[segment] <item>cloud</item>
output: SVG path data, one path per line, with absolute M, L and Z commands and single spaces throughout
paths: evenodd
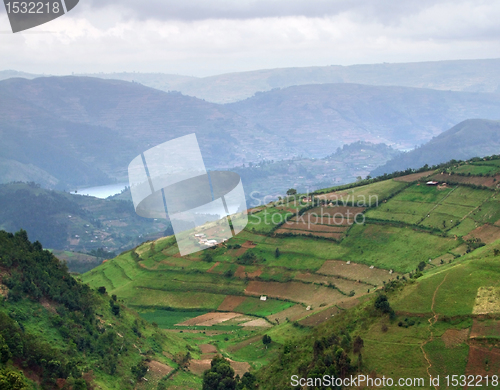
M 497 57 L 500 52 L 500 1 L 458 1 L 421 0 L 417 2 L 343 0 L 327 1 L 270 0 L 266 2 L 241 0 L 228 2 L 223 0 L 179 2 L 153 0 L 146 2 L 127 0 L 98 2 L 87 0 L 68 14 L 27 34 L 0 34 L 0 69 L 14 69 L 36 73 L 51 73 L 55 74 L 132 71 L 173 73 L 204 76 L 229 72 L 279 67 L 341 65 L 364 63 L 397 62 Z M 0 14 L 0 26 L 7 26 L 6 14 Z M 36 34 L 48 30 L 55 32 L 51 34 Z M 194 9 L 189 13 L 186 3 Z
M 302 16 L 310 18 L 318 17 L 333 16 L 346 12 L 353 12 L 368 18 L 389 21 L 416 12 L 434 4 L 445 2 L 445 0 L 416 0 L 405 1 L 383 0 L 213 0 L 209 1 L 203 0 L 150 0 L 146 2 L 139 2 L 135 0 L 111 0 L 104 2 L 100 0 L 89 0 L 85 2 L 91 7 L 96 9 L 117 6 L 130 18 L 164 20 L 182 20 L 187 21 L 213 19 L 245 19 Z

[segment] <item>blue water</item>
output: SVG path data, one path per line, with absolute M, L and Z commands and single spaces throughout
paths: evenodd
M 114 184 L 102 186 L 92 187 L 77 190 L 77 194 L 73 191 L 70 193 L 77 195 L 87 195 L 103 199 L 118 194 L 130 184 L 127 183 L 121 183 L 117 184 Z

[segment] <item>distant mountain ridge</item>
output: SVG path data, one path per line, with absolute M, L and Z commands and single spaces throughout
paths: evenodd
M 424 166 L 425 164 L 434 165 L 448 161 L 453 159 L 458 160 L 467 160 L 474 157 L 482 157 L 500 153 L 500 121 L 487 120 L 481 119 L 470 119 L 462 122 L 434 138 L 427 143 L 409 152 L 400 154 L 389 161 L 384 165 L 373 170 L 371 176 L 377 176 L 395 171 L 404 170 L 408 168 L 418 168 Z
M 500 94 L 441 91 L 417 88 L 344 84 L 302 85 L 260 93 L 251 98 L 226 106 L 259 125 L 301 147 L 305 154 L 315 157 L 323 157 L 331 153 L 333 148 L 360 140 L 375 143 L 385 143 L 398 149 L 407 149 L 424 143 L 460 122 L 470 118 L 498 119 L 500 111 Z
M 196 133 L 205 163 L 209 169 L 229 168 L 252 162 L 289 159 L 301 156 L 305 158 L 323 158 L 344 145 L 360 141 L 386 144 L 396 149 L 406 149 L 424 143 L 463 120 L 475 117 L 497 120 L 500 109 L 500 94 L 441 91 L 417 88 L 369 86 L 356 84 L 337 84 L 305 85 L 264 92 L 240 102 L 226 105 L 211 103 L 175 92 L 168 93 L 136 83 L 87 77 L 44 77 L 31 80 L 16 78 L 0 81 L 0 182 L 23 180 L 38 182 L 45 187 L 69 190 L 127 180 L 127 167 L 132 159 L 151 147 L 184 135 Z
M 175 90 L 191 96 L 217 103 L 229 103 L 239 101 L 252 96 L 257 92 L 269 91 L 275 88 L 284 88 L 296 85 L 338 83 L 352 83 L 383 86 L 401 86 L 445 90 L 475 92 L 500 92 L 500 59 L 430 61 L 426 62 L 367 64 L 344 66 L 337 65 L 270 69 L 230 73 L 205 77 L 196 77 L 157 73 L 137 73 L 133 72 L 82 74 L 78 76 L 89 76 L 107 79 L 115 79 L 137 82 L 147 86 L 165 91 Z M 34 78 L 41 76 L 17 71 L 0 71 L 0 80 L 12 77 Z

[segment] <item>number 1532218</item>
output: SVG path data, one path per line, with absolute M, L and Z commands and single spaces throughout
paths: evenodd
M 19 14 L 45 14 L 49 13 L 58 14 L 61 12 L 60 3 L 56 1 L 54 2 L 9 2 L 5 3 L 6 7 L 8 13 Z

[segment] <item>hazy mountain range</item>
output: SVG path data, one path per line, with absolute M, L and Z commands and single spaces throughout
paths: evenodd
M 397 150 L 409 150 L 425 143 L 461 122 L 471 118 L 500 119 L 500 94 L 496 93 L 500 79 L 500 60 L 478 60 L 474 61 L 451 61 L 415 64 L 388 64 L 339 67 L 274 69 L 199 79 L 185 76 L 153 74 L 125 74 L 95 75 L 102 78 L 74 76 L 29 78 L 36 76 L 12 71 L 0 71 L 0 112 L 0 182 L 35 181 L 49 188 L 72 189 L 127 180 L 127 168 L 130 161 L 140 153 L 158 144 L 186 134 L 196 133 L 208 169 L 240 167 L 244 164 L 297 159 L 323 158 L 345 145 L 361 141 L 373 144 L 383 143 Z M 226 101 L 237 100 L 255 93 L 252 97 L 229 104 L 217 104 L 176 92 L 167 92 L 141 85 L 139 81 L 167 89 L 181 89 L 185 93 L 194 93 L 176 86 L 200 83 L 209 91 L 220 87 Z M 385 160 L 374 154 L 360 166 L 363 174 L 393 157 L 388 153 Z M 483 155 L 494 153 L 489 141 L 483 150 L 479 141 L 472 153 Z M 353 169 L 330 180 L 350 180 L 358 175 Z M 347 81 L 363 82 L 367 84 L 398 84 L 411 86 L 385 86 L 352 84 Z M 224 85 L 244 94 L 236 99 Z M 418 166 L 433 162 L 423 158 L 411 166 Z M 245 92 L 245 83 L 253 87 L 252 93 Z M 407 168 L 403 162 L 390 170 Z M 103 79 L 115 76 L 129 81 Z M 286 86 L 293 82 L 307 85 Z
M 224 74 L 200 78 L 188 76 L 157 73 L 109 73 L 87 74 L 85 76 L 133 81 L 161 90 L 170 91 L 174 90 L 212 102 L 225 103 L 238 101 L 252 96 L 257 92 L 297 85 L 335 83 L 353 83 L 386 86 L 400 86 L 458 91 L 479 92 L 500 92 L 500 59 L 485 59 L 481 60 L 461 60 L 407 63 L 391 63 L 344 66 L 335 65 L 319 67 L 312 67 L 269 69 Z M 2 71 L 0 75 L 0 79 L 15 77 L 35 78 L 41 76 L 13 71 Z

